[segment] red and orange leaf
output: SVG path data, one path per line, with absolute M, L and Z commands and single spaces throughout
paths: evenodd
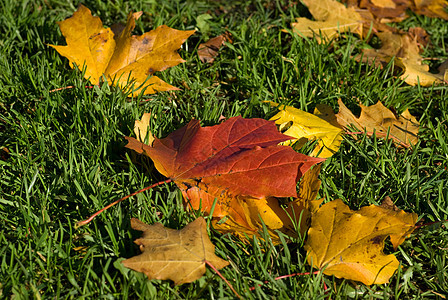
M 275 123 L 261 119 L 244 119 L 240 117 L 233 117 L 221 124 L 209 127 L 200 127 L 199 121 L 193 120 L 186 126 L 174 132 L 164 139 L 155 139 L 152 147 L 143 144 L 134 138 L 126 137 L 129 143 L 126 147 L 149 156 L 153 161 L 158 171 L 167 177 L 171 178 L 184 191 L 196 186 L 207 191 L 214 189 L 213 194 L 227 193 L 231 196 L 242 195 L 256 198 L 273 196 L 278 197 L 297 197 L 296 184 L 299 178 L 313 165 L 324 160 L 297 153 L 289 147 L 277 145 L 278 143 L 292 138 L 278 132 Z

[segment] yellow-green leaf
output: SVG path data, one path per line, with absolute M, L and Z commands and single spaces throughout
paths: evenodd
M 333 155 L 339 148 L 342 141 L 342 135 L 343 130 L 338 126 L 333 112 L 331 108 L 321 105 L 316 107 L 314 115 L 295 108 L 290 106 L 282 105 L 268 101 L 272 106 L 279 106 L 279 112 L 269 120 L 273 120 L 280 126 L 279 128 L 284 134 L 296 138 L 283 143 L 286 145 L 290 145 L 294 144 L 297 149 L 301 148 L 308 140 L 318 140 L 317 145 L 311 155 L 316 157 L 327 158 Z

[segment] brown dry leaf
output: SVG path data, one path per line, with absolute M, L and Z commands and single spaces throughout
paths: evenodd
M 144 273 L 151 279 L 172 280 L 177 285 L 192 282 L 202 277 L 206 270 L 206 261 L 213 265 L 216 269 L 220 269 L 228 265 L 229 263 L 215 255 L 215 247 L 211 242 L 208 236 L 206 224 L 204 218 L 200 217 L 180 230 L 169 229 L 158 223 L 152 225 L 148 225 L 135 218 L 131 219 L 131 225 L 133 229 L 143 231 L 143 236 L 134 242 L 141 247 L 142 254 L 123 261 L 123 265 L 128 268 Z
M 406 11 L 410 5 L 409 0 L 361 0 L 359 4 L 359 8 L 367 8 L 379 21 L 381 23 L 401 22 L 408 17 Z
M 448 7 L 448 1 L 446 0 L 413 0 L 415 6 L 412 7 L 412 9 L 415 13 L 425 15 L 429 17 L 438 18 L 442 18 L 446 20 L 448 20 L 448 15 L 447 11 Z
M 419 45 L 415 40 L 411 39 L 410 35 L 406 35 L 389 32 L 380 32 L 376 34 L 381 41 L 382 46 L 378 49 L 363 49 L 362 61 L 370 63 L 374 63 L 378 66 L 381 67 L 389 63 L 393 57 L 414 57 L 419 56 L 420 49 Z M 357 56 L 356 59 L 360 60 L 361 56 Z
M 389 32 L 381 32 L 377 34 L 382 43 L 381 49 L 363 49 L 362 61 L 375 64 L 377 66 L 381 67 L 389 63 L 392 58 L 396 65 L 404 70 L 404 73 L 399 77 L 408 84 L 414 86 L 418 84 L 422 86 L 430 86 L 436 83 L 444 83 L 445 69 L 441 70 L 439 74 L 429 73 L 429 66 L 422 63 L 423 59 L 419 53 L 422 49 L 424 44 L 427 43 L 427 32 L 420 28 L 411 29 L 409 34 L 400 34 Z M 361 54 L 354 59 L 361 60 Z
M 445 69 L 443 72 L 436 74 L 429 72 L 429 66 L 425 64 L 422 64 L 420 59 L 416 58 L 399 58 L 396 60 L 397 66 L 401 66 L 404 70 L 404 73 L 399 77 L 403 80 L 408 84 L 412 86 L 418 85 L 425 86 L 431 86 L 434 84 L 439 84 L 444 83 L 445 73 Z
M 324 274 L 361 282 L 367 285 L 387 283 L 400 264 L 393 254 L 387 255 L 383 254 L 384 241 L 390 235 L 392 244 L 395 249 L 414 231 L 418 215 L 414 213 L 407 213 L 403 211 L 395 211 L 373 205 L 362 208 L 358 211 L 352 211 L 339 198 L 322 206 L 312 217 L 311 227 L 308 232 L 308 239 L 305 246 L 308 256 L 308 263 L 314 267 L 322 270 Z
M 135 26 L 135 21 L 141 16 L 141 12 L 128 14 L 126 27 L 116 27 L 115 32 L 110 28 L 104 28 L 100 19 L 92 16 L 90 10 L 81 4 L 77 11 L 70 18 L 58 23 L 63 35 L 66 39 L 67 46 L 50 45 L 62 55 L 68 58 L 72 68 L 76 65 L 81 69 L 85 66 L 85 78 L 89 79 L 92 84 L 99 84 L 103 75 L 107 78 L 109 84 L 113 83 L 122 88 L 126 87 L 129 81 L 135 82 L 135 89 L 146 88 L 144 94 L 150 94 L 162 91 L 173 90 L 179 90 L 153 75 L 156 71 L 162 71 L 185 61 L 176 52 L 182 44 L 194 31 L 183 31 L 172 29 L 165 25 L 160 26 L 154 30 L 139 36 L 132 36 L 131 33 Z M 139 91 L 133 90 L 133 94 L 138 95 Z
M 229 39 L 229 35 L 230 34 L 226 33 L 213 38 L 212 38 L 205 43 L 200 44 L 198 48 L 198 55 L 200 59 L 203 63 L 213 63 L 213 62 L 217 56 L 221 47 L 225 44 L 225 42 L 231 40 Z
M 134 132 L 138 140 L 141 142 L 151 146 L 154 140 L 154 136 L 152 134 L 150 129 L 150 125 L 151 113 L 144 113 L 141 119 L 142 120 L 135 120 L 134 128 Z
M 339 124 L 347 128 L 352 124 L 360 130 L 365 130 L 367 135 L 372 135 L 375 133 L 377 137 L 388 137 L 393 139 L 396 144 L 406 147 L 417 144 L 418 138 L 419 122 L 409 112 L 409 110 L 404 111 L 401 116 L 397 118 L 392 111 L 388 109 L 380 102 L 374 105 L 367 107 L 361 104 L 361 114 L 359 118 L 356 118 L 350 110 L 343 103 L 340 98 L 338 101 L 339 107 L 339 112 L 336 116 Z
M 326 40 L 330 40 L 336 37 L 341 33 L 349 31 L 353 33 L 356 33 L 362 36 L 362 24 L 363 20 L 361 16 L 354 8 L 346 8 L 343 4 L 333 0 L 322 0 L 318 1 L 310 0 L 301 0 L 308 8 L 310 12 L 316 21 L 305 18 L 297 18 L 295 23 L 291 24 L 294 32 L 299 35 L 307 37 L 315 37 L 318 42 L 322 43 L 321 36 Z

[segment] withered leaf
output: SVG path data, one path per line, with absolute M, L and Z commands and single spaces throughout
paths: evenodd
M 201 127 L 198 120 L 193 120 L 188 124 L 172 133 L 164 139 L 155 139 L 152 147 L 145 145 L 133 138 L 126 137 L 129 143 L 126 147 L 148 156 L 153 160 L 158 171 L 175 182 L 184 193 L 194 186 L 206 190 L 219 189 L 212 194 L 228 193 L 233 196 L 239 195 L 250 196 L 258 198 L 271 196 L 282 197 L 293 197 L 297 195 L 296 188 L 297 181 L 310 167 L 324 159 L 310 157 L 296 152 L 289 147 L 277 145 L 281 142 L 291 138 L 280 133 L 273 122 L 260 119 L 244 119 L 240 117 L 233 117 L 218 125 L 207 127 Z
M 215 255 L 215 247 L 211 242 L 207 233 L 206 223 L 204 219 L 200 217 L 180 230 L 169 229 L 158 223 L 152 225 L 148 225 L 135 218 L 131 219 L 131 225 L 133 229 L 143 231 L 143 236 L 134 242 L 141 247 L 142 254 L 126 260 L 122 262 L 125 267 L 144 273 L 151 279 L 172 280 L 177 285 L 192 282 L 202 277 L 206 270 L 206 261 L 213 265 L 216 269 L 220 269 L 228 265 L 229 263 Z
M 200 44 L 198 48 L 198 55 L 200 59 L 203 63 L 213 63 L 219 52 L 220 48 L 224 45 L 226 41 L 229 41 L 229 34 L 223 34 L 216 37 L 212 38 L 205 43 Z
M 361 114 L 359 118 L 356 118 L 350 110 L 343 103 L 340 98 L 338 101 L 339 107 L 339 112 L 336 116 L 339 124 L 347 128 L 352 124 L 360 130 L 365 130 L 367 135 L 373 135 L 374 133 L 379 137 L 388 137 L 394 140 L 397 145 L 408 147 L 417 143 L 418 137 L 419 123 L 414 116 L 410 114 L 409 110 L 404 111 L 401 116 L 396 117 L 394 113 L 388 109 L 380 102 L 374 105 L 367 107 L 361 104 Z
M 353 8 L 348 8 L 339 2 L 332 0 L 322 0 L 318 1 L 308 0 L 301 0 L 308 8 L 316 21 L 305 18 L 297 18 L 295 23 L 291 24 L 293 31 L 299 35 L 307 37 L 315 37 L 318 42 L 321 43 L 321 36 L 326 40 L 330 40 L 336 37 L 341 33 L 349 31 L 353 33 L 359 33 L 362 37 L 362 22 L 363 20 L 360 14 Z
M 296 149 L 300 149 L 308 140 L 317 140 L 317 145 L 314 150 L 310 155 L 312 156 L 326 158 L 331 157 L 339 148 L 342 141 L 342 130 L 340 125 L 335 121 L 332 125 L 332 120 L 336 121 L 336 118 L 331 108 L 321 105 L 316 106 L 314 115 L 290 106 L 282 105 L 269 101 L 271 105 L 279 108 L 279 112 L 270 119 L 279 125 L 280 131 L 287 135 L 296 138 L 282 143 L 285 145 L 293 145 Z M 320 112 L 320 110 L 325 110 L 325 115 Z

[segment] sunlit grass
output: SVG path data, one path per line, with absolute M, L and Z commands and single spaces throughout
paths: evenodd
M 105 85 L 88 89 L 80 71 L 69 69 L 68 62 L 45 44 L 65 44 L 56 22 L 71 15 L 77 6 L 61 1 L 8 1 L 1 2 L 0 33 L 0 202 L 0 298 L 145 298 L 150 299 L 235 298 L 224 282 L 210 270 L 202 278 L 191 284 L 173 286 L 169 281 L 147 280 L 145 275 L 123 268 L 120 262 L 139 252 L 133 241 L 140 233 L 130 229 L 130 218 L 135 217 L 149 224 L 159 222 L 171 228 L 181 228 L 197 217 L 183 209 L 181 194 L 174 184 L 163 185 L 111 208 L 86 226 L 75 229 L 74 224 L 117 199 L 165 178 L 156 171 L 151 163 L 124 148 L 124 135 L 132 135 L 134 119 L 140 119 L 144 112 L 153 112 L 152 127 L 156 137 L 163 137 L 195 118 L 205 125 L 216 125 L 221 117 L 237 116 L 269 118 L 273 111 L 263 100 L 275 101 L 311 112 L 318 103 L 330 104 L 336 111 L 339 97 L 355 112 L 359 102 L 369 106 L 379 100 L 401 112 L 408 107 L 421 123 L 419 144 L 409 149 L 399 149 L 390 141 L 362 136 L 345 138 L 339 152 L 325 162 L 321 174 L 322 186 L 319 193 L 327 202 L 341 197 L 353 210 L 365 205 L 380 203 L 385 196 L 390 196 L 399 208 L 417 213 L 427 222 L 448 219 L 448 95 L 446 87 L 410 87 L 393 77 L 390 68 L 381 70 L 357 63 L 351 57 L 361 43 L 355 36 L 348 36 L 333 47 L 280 32 L 296 17 L 307 12 L 301 4 L 287 6 L 286 1 L 210 1 L 88 1 L 84 3 L 109 26 L 117 22 L 124 22 L 129 11 L 143 10 L 146 14 L 137 22 L 136 33 L 140 34 L 162 24 L 185 30 L 196 29 L 197 16 L 211 14 L 209 37 L 229 31 L 233 37 L 213 64 L 202 64 L 195 51 L 204 38 L 200 31 L 186 41 L 179 54 L 188 62 L 162 72 L 159 77 L 183 90 L 129 99 L 118 89 Z M 447 250 L 448 238 L 446 228 L 439 224 L 421 228 L 395 252 L 403 266 L 388 284 L 369 287 L 319 274 L 274 280 L 278 276 L 312 271 L 300 242 L 273 246 L 270 241 L 253 240 L 248 246 L 233 237 L 210 231 L 219 256 L 232 263 L 221 271 L 243 298 L 267 299 L 348 298 L 437 298 L 448 290 Z M 439 57 L 446 40 L 446 22 L 413 16 L 405 26 L 423 26 L 435 34 L 434 47 L 426 49 L 427 56 Z M 74 88 L 49 93 L 54 89 L 67 86 Z

